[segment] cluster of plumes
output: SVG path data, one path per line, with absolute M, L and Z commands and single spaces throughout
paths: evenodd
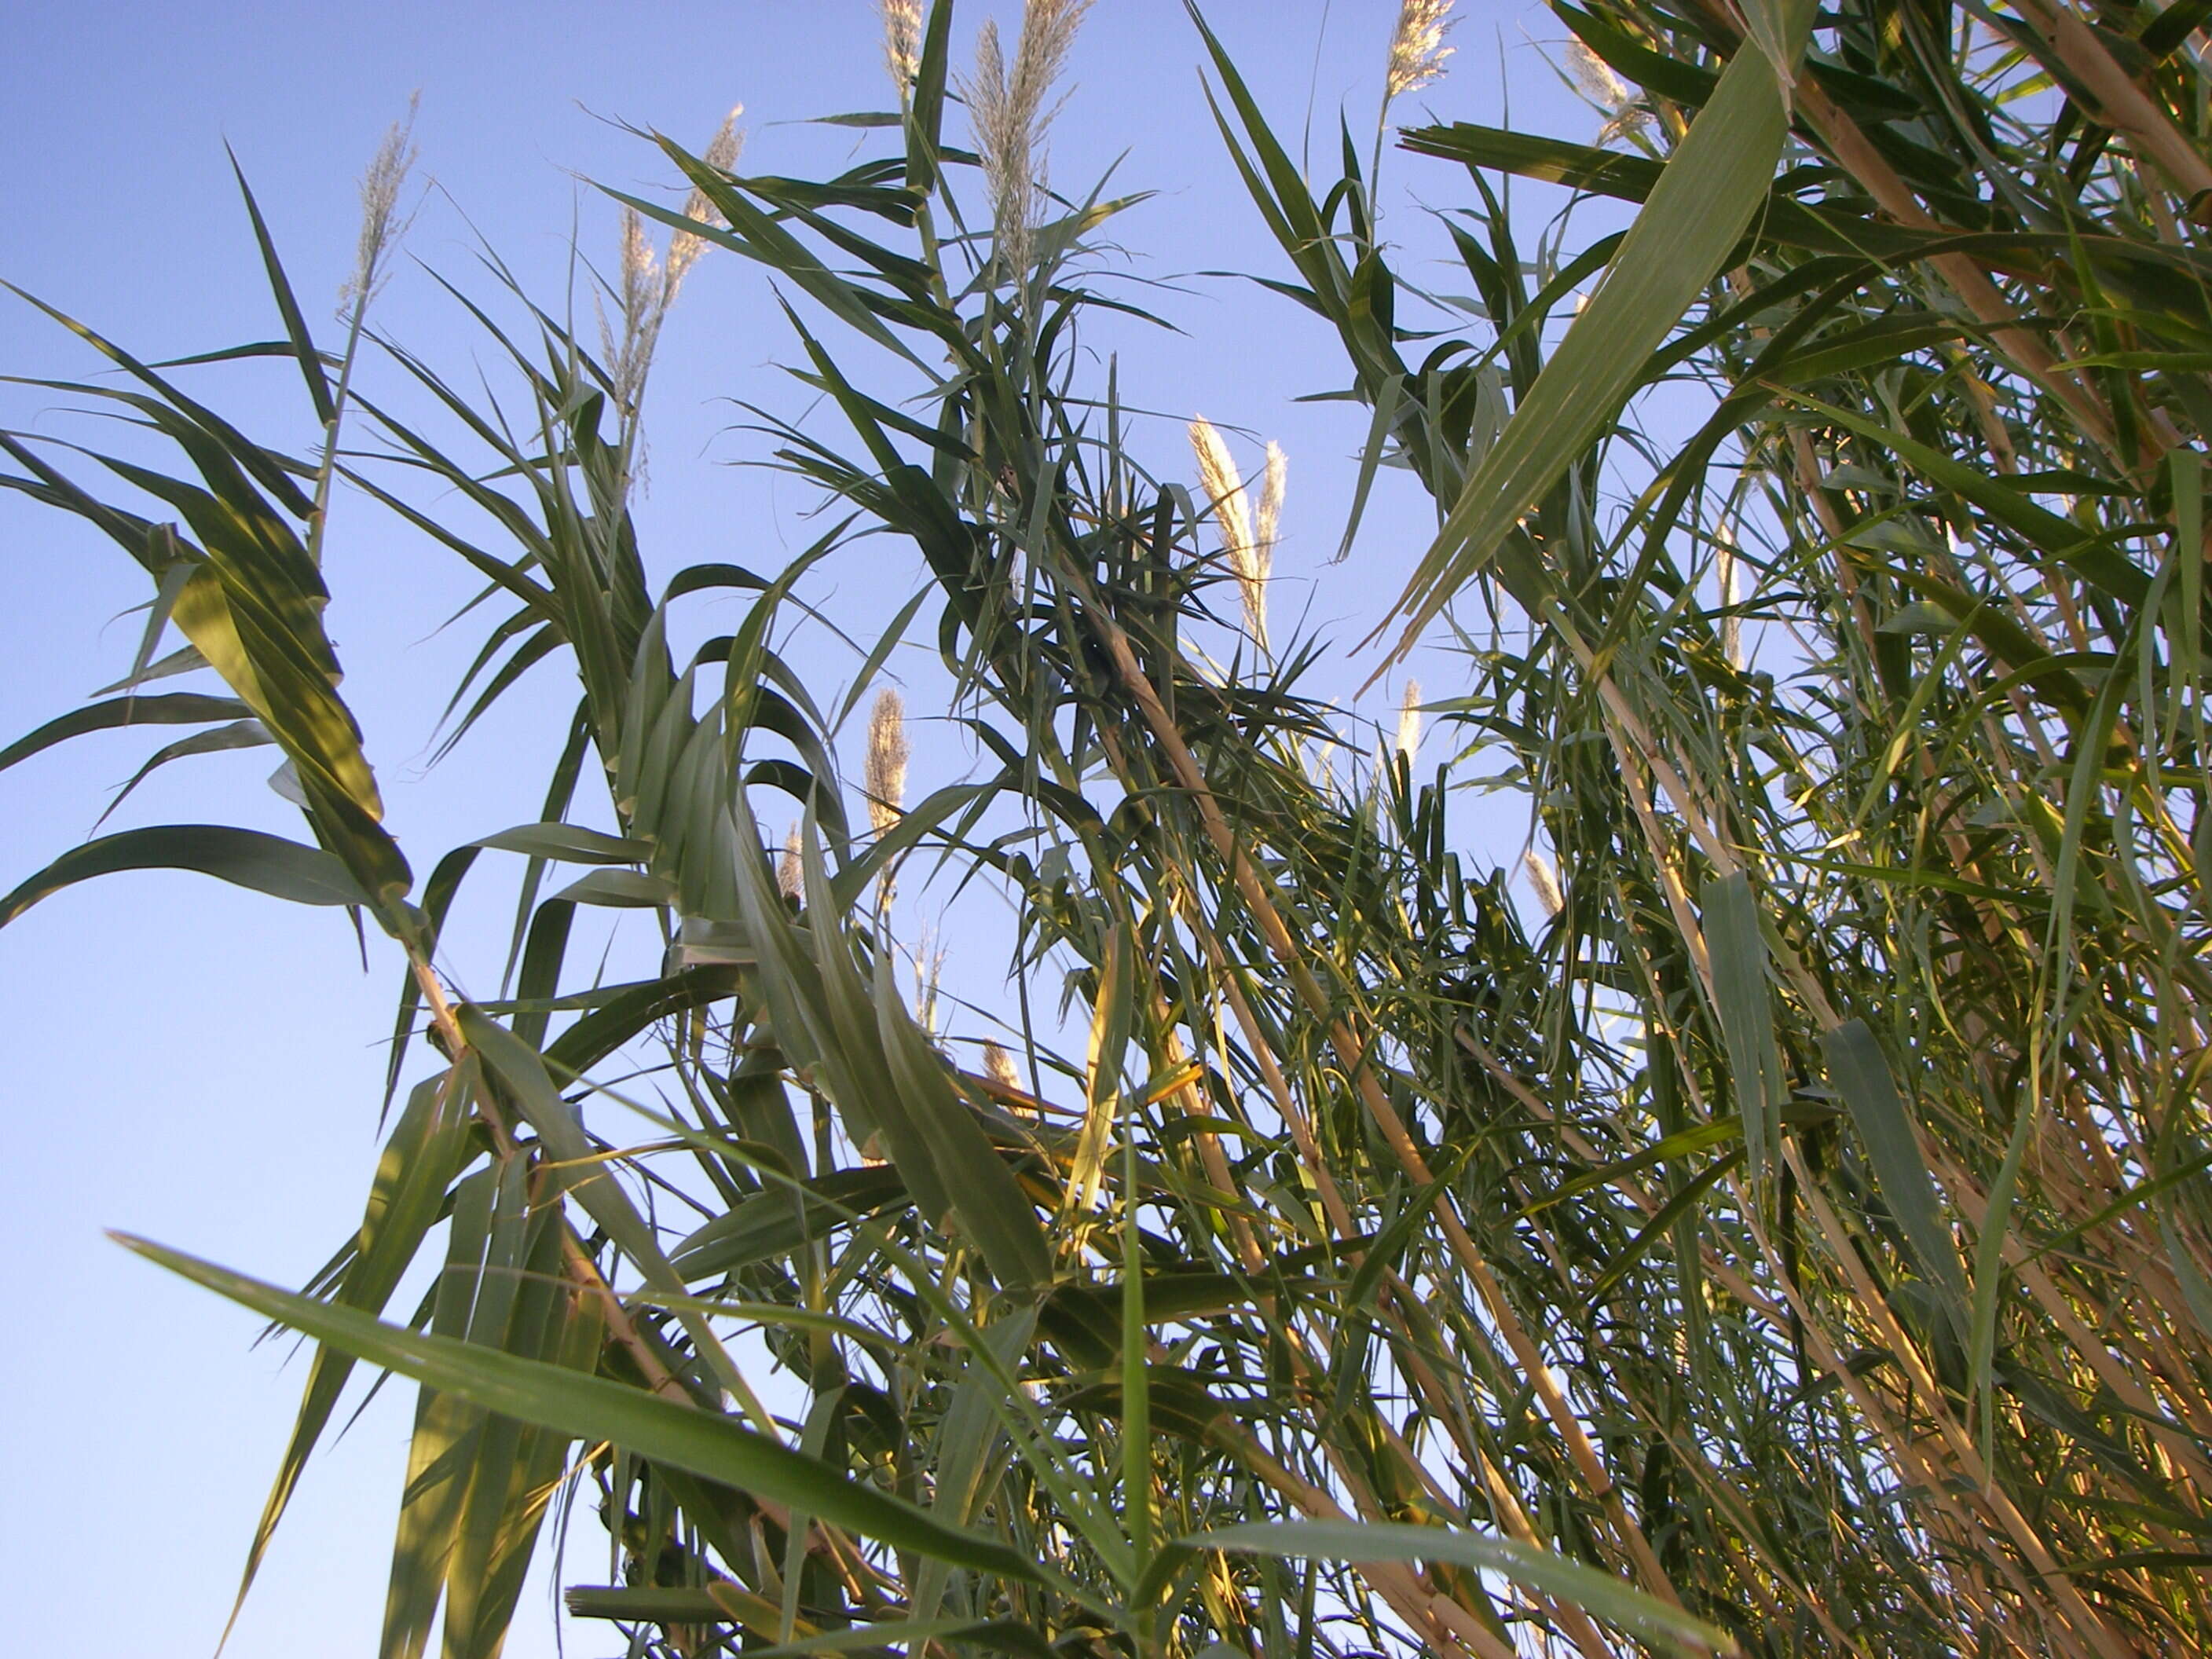
M 1620 137 L 1632 137 L 1643 131 L 1650 121 L 1650 112 L 1633 91 L 1605 61 L 1578 38 L 1567 44 L 1566 57 L 1570 72 L 1579 90 L 1591 102 L 1607 112 L 1607 118 L 1595 140 L 1601 146 Z
M 1444 61 L 1456 50 L 1443 43 L 1452 20 L 1448 17 L 1454 0 L 1404 0 L 1391 44 L 1386 80 L 1386 102 L 1430 84 L 1443 76 Z
M 640 212 L 626 206 L 623 216 L 619 290 L 622 330 L 618 341 L 603 314 L 600 333 L 618 406 L 629 409 L 642 389 L 660 329 L 685 277 L 708 245 L 696 231 L 679 229 L 672 235 L 665 258 L 657 258 Z M 734 167 L 742 147 L 742 135 L 737 125 L 744 106 L 731 109 L 702 158 L 709 167 L 726 173 Z M 726 222 L 704 191 L 694 185 L 684 207 L 685 219 L 719 228 Z
M 995 246 L 1007 276 L 1018 283 L 1026 279 L 1045 193 L 1044 139 L 1059 106 L 1045 101 L 1066 61 L 1075 32 L 1091 0 L 1025 0 L 1021 35 L 1009 70 L 994 21 L 986 21 L 979 32 L 975 71 L 960 85 L 974 125 L 976 144 L 992 200 Z
M 881 837 L 897 823 L 902 813 L 909 754 L 902 699 L 896 689 L 886 687 L 878 692 L 872 708 L 864 772 L 864 785 L 870 822 L 875 836 Z M 888 909 L 895 891 L 894 866 L 886 864 L 879 879 L 879 904 Z
M 1188 430 L 1201 484 L 1211 503 L 1224 550 L 1241 591 L 1248 633 L 1262 651 L 1267 650 L 1267 591 L 1286 486 L 1287 457 L 1273 441 L 1267 447 L 1263 476 L 1255 514 L 1242 476 L 1218 430 L 1201 416 L 1193 419 Z
M 902 98 L 908 94 L 919 74 L 923 21 L 921 0 L 878 0 L 884 35 L 884 51 L 886 67 Z
M 392 125 L 359 183 L 362 217 L 355 266 L 339 294 L 340 314 L 350 312 L 358 319 L 389 276 L 386 257 L 404 234 L 407 222 L 399 216 L 400 198 L 407 177 L 418 155 L 411 136 L 420 102 L 420 91 L 410 96 L 406 117 Z

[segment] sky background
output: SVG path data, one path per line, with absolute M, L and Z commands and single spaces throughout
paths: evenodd
M 0 1440 L 16 1496 L 0 1508 L 0 1583 L 10 1590 L 10 1650 L 155 1656 L 212 1652 L 305 1373 L 287 1342 L 253 1346 L 256 1322 L 115 1249 L 100 1229 L 124 1227 L 281 1282 L 303 1281 L 356 1225 L 373 1160 L 398 958 L 373 942 L 367 975 L 343 921 L 191 877 L 144 873 L 70 889 L 0 933 L 8 1167 L 0 1243 L 18 1267 L 14 1335 L 0 1345 Z M 698 149 L 733 102 L 745 105 L 744 171 L 820 176 L 862 148 L 852 131 L 799 123 L 886 103 L 873 0 L 750 0 L 625 6 L 391 1 L 376 6 L 82 4 L 19 15 L 0 65 L 0 276 L 155 360 L 277 333 L 223 146 L 236 151 L 310 313 L 325 319 L 354 256 L 356 179 L 387 127 L 421 92 L 409 255 L 483 297 L 489 245 L 544 304 L 560 305 L 574 251 L 612 267 L 617 210 L 592 186 L 669 191 L 672 173 L 627 126 L 659 128 Z M 1345 381 L 1334 339 L 1291 304 L 1214 270 L 1288 275 L 1234 174 L 1200 91 L 1199 41 L 1178 0 L 1098 0 L 1079 37 L 1052 156 L 1054 184 L 1075 193 L 1118 161 L 1112 190 L 1159 192 L 1118 222 L 1128 274 L 1180 333 L 1129 327 L 1113 337 L 1126 399 L 1159 413 L 1135 442 L 1169 476 L 1190 477 L 1181 425 L 1196 411 L 1234 429 L 1249 471 L 1269 436 L 1291 453 L 1291 489 L 1271 612 L 1335 642 L 1328 684 L 1349 688 L 1374 666 L 1348 652 L 1398 592 L 1434 526 L 1430 505 L 1387 475 L 1352 559 L 1327 567 L 1341 531 L 1366 416 L 1342 404 L 1294 402 Z M 337 504 L 330 543 L 331 623 L 394 827 L 422 877 L 443 849 L 529 817 L 575 695 L 564 667 L 546 669 L 442 767 L 428 766 L 438 717 L 477 636 L 429 628 L 473 591 L 454 561 L 357 495 Z M 763 453 L 732 400 L 799 407 L 775 365 L 792 347 L 758 270 L 711 253 L 692 275 L 664 334 L 652 391 L 650 488 L 637 514 L 652 569 L 722 559 L 772 572 L 816 535 L 809 494 L 742 462 Z M 374 1650 L 412 1388 L 392 1388 L 313 1466 L 230 1644 L 236 1659 Z M 112 544 L 11 495 L 0 502 L 0 744 L 66 710 L 128 669 L 144 577 Z M 1286 137 L 1311 113 L 1317 155 L 1333 155 L 1339 110 L 1366 149 L 1395 0 L 1214 0 L 1208 15 Z M 1449 76 L 1396 109 L 1586 137 L 1597 123 L 1553 71 L 1564 31 L 1519 0 L 1462 0 Z M 0 775 L 0 890 L 76 842 L 155 742 L 127 732 L 69 745 Z M 259 749 L 160 773 L 107 825 L 215 819 L 297 834 Z M 375 325 L 467 386 L 484 354 L 451 299 L 410 264 L 380 301 Z M 190 386 L 263 441 L 305 451 L 313 434 L 295 373 L 252 364 L 202 373 Z M 1456 169 L 1406 155 L 1385 159 L 1386 233 L 1409 243 L 1401 273 L 1449 286 L 1427 208 L 1469 198 Z M 842 556 L 807 593 L 862 637 L 915 588 L 912 550 L 878 538 Z M 97 362 L 33 308 L 0 295 L 0 374 L 93 378 Z M 106 442 L 56 393 L 1 386 L 0 426 Z M 510 1654 L 555 1651 L 550 1575 L 527 1590 Z M 591 1518 L 576 1526 L 565 1582 L 605 1582 L 603 1535 Z M 962 757 L 921 731 L 910 799 L 951 780 Z M 1518 857 L 1521 817 L 1481 818 L 1478 863 Z M 986 15 L 1011 30 L 1018 6 L 966 3 L 955 27 L 960 61 Z M 492 903 L 472 927 L 495 977 L 504 922 Z M 610 1627 L 572 1624 L 568 1653 L 618 1651 Z M 1420 667 L 1432 696 L 1449 694 L 1448 660 Z M 1395 721 L 1395 678 L 1361 707 Z M 825 696 L 858 665 L 821 657 Z M 398 395 L 398 377 L 376 366 L 370 395 Z

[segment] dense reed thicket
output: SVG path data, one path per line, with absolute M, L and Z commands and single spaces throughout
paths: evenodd
M 325 355 L 261 244 L 323 445 L 304 460 L 263 445 L 88 330 L 130 390 L 82 385 L 175 445 L 184 471 L 111 463 L 130 503 L 94 491 L 79 457 L 9 435 L 10 486 L 94 522 L 146 568 L 154 611 L 126 686 L 0 752 L 0 767 L 85 731 L 168 721 L 199 728 L 156 757 L 272 744 L 307 839 L 208 825 L 125 830 L 71 849 L 0 902 L 0 923 L 71 883 L 120 868 L 184 866 L 374 921 L 405 962 L 392 1134 L 358 1231 L 296 1295 L 141 1240 L 132 1247 L 319 1341 L 255 1558 L 362 1363 L 421 1382 L 382 1651 L 495 1653 L 548 1514 L 597 1511 L 609 1565 L 568 1599 L 638 1654 L 994 1650 L 1025 1656 L 1699 1651 L 2127 1656 L 2195 1651 L 2212 1639 L 2212 1140 L 2206 1117 L 2205 435 L 2212 421 L 2212 179 L 2200 3 L 1560 0 L 1561 60 L 1595 105 L 1588 143 L 1461 124 L 1395 135 L 1449 212 L 1376 232 L 1364 146 L 1346 130 L 1334 179 L 1302 173 L 1201 21 L 1190 36 L 1272 250 L 1252 259 L 1292 326 L 1336 331 L 1376 467 L 1403 467 L 1437 500 L 1438 534 L 1392 625 L 1455 647 L 1463 676 L 1409 711 L 1395 744 L 1304 690 L 1322 647 L 1267 617 L 1283 463 L 1247 482 L 1203 422 L 1191 458 L 1139 452 L 1113 368 L 1079 347 L 1104 307 L 1086 250 L 1124 205 L 1043 188 L 1046 132 L 1082 0 L 1028 0 L 1021 35 L 952 71 L 952 5 L 884 4 L 896 112 L 864 118 L 869 158 L 823 181 L 743 175 L 732 139 L 666 155 L 694 187 L 684 213 L 635 200 L 600 343 L 514 294 L 517 330 L 477 313 L 526 397 L 505 416 L 362 325 Z M 392 841 L 322 624 L 324 516 L 347 477 L 483 579 L 489 624 L 450 740 L 547 658 L 572 665 L 580 696 L 544 790 L 418 880 Z M 811 421 L 760 416 L 774 459 L 832 502 L 829 530 L 787 571 L 661 567 L 632 527 L 641 398 L 661 318 L 690 261 L 722 249 L 776 273 Z M 919 550 L 928 580 L 836 706 L 787 661 L 795 584 L 885 531 Z M 968 1042 L 932 1005 L 926 944 L 900 933 L 902 876 L 1002 890 L 1017 919 L 1000 1043 Z M 878 699 L 865 778 L 841 778 L 831 746 L 906 628 L 931 624 L 981 775 L 909 803 L 900 706 Z M 520 872 L 513 978 L 498 1002 L 457 1001 L 440 933 L 463 894 Z M 1524 792 L 1542 832 L 1518 906 L 1510 853 L 1473 846 L 1450 819 L 1473 776 Z M 1576 246 L 1572 216 L 1524 249 L 1504 179 L 1638 204 L 1631 229 Z M 567 950 L 580 905 L 624 910 L 659 970 L 612 985 Z M 1446 5 L 1407 0 L 1383 109 L 1444 68 Z M 365 349 L 389 350 L 469 453 L 350 388 Z M 688 604 L 738 593 L 735 632 L 679 656 Z M 1431 239 L 1465 273 L 1457 304 L 1401 277 Z M 419 1307 L 393 1298 L 419 1261 L 442 1263 Z M 356 288 L 376 288 L 388 190 Z

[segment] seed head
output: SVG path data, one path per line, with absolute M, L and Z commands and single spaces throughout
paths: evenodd
M 1607 113 L 1596 140 L 1601 146 L 1620 137 L 1632 137 L 1642 131 L 1650 123 L 1650 112 L 1638 99 L 1635 92 L 1585 43 L 1577 38 L 1567 44 L 1566 55 L 1569 72 L 1584 96 Z
M 1266 589 L 1271 567 L 1272 547 L 1255 526 L 1244 481 L 1219 432 L 1201 416 L 1193 419 L 1188 431 L 1202 485 L 1212 506 L 1222 546 L 1241 591 L 1248 631 L 1263 651 L 1267 647 Z M 1261 505 L 1261 521 L 1271 537 L 1273 526 L 1271 514 L 1279 518 L 1286 465 L 1279 448 L 1272 444 Z M 1270 487 L 1276 494 L 1271 510 L 1266 494 Z
M 794 823 L 788 830 L 777 865 L 777 884 L 780 893 L 786 898 L 796 902 L 803 899 L 804 880 L 801 833 L 799 825 Z
M 875 833 L 880 837 L 898 822 L 902 807 L 909 751 L 905 728 L 902 699 L 895 689 L 886 687 L 878 692 L 872 708 L 865 775 L 870 818 Z
M 1278 443 L 1270 440 L 1266 449 L 1262 483 L 1255 529 L 1255 545 L 1260 555 L 1263 575 L 1271 569 L 1273 552 L 1278 542 L 1281 512 L 1286 489 L 1287 457 Z
M 388 277 L 386 258 L 412 220 L 399 217 L 398 203 L 405 179 L 419 154 L 410 138 L 420 104 L 420 90 L 410 97 L 406 115 L 392 125 L 359 184 L 362 214 L 354 270 L 340 293 L 340 307 L 365 308 Z
M 1564 895 L 1557 875 L 1552 865 L 1541 853 L 1532 848 L 1524 853 L 1523 866 L 1533 889 L 1548 919 L 1558 916 L 1564 908 Z
M 624 207 L 621 228 L 618 295 L 623 329 L 617 341 L 602 317 L 601 334 L 618 407 L 628 409 L 641 391 L 665 313 L 665 285 L 641 215 L 635 208 Z
M 696 233 L 679 229 L 672 237 L 664 268 L 662 307 L 672 306 L 685 274 L 704 250 L 706 241 Z M 744 108 L 741 104 L 732 108 L 701 159 L 718 173 L 727 173 L 732 169 L 743 148 L 743 134 L 736 125 Z M 686 200 L 684 210 L 685 218 L 720 228 L 726 226 L 726 220 L 702 191 L 695 185 Z
M 1632 93 L 1611 67 L 1579 38 L 1571 40 L 1565 50 L 1571 75 L 1585 96 L 1607 111 L 1616 111 L 1629 100 Z
M 1447 18 L 1454 0 L 1404 0 L 1391 45 L 1386 81 L 1386 102 L 1431 83 L 1443 74 L 1443 62 L 1455 49 L 1442 44 L 1451 21 Z
M 925 928 L 913 964 L 916 989 L 915 1019 L 926 1036 L 933 1040 L 937 1035 L 939 990 L 946 952 L 940 947 L 932 930 Z
M 1409 769 L 1415 760 L 1420 740 L 1422 720 L 1420 704 L 1421 696 L 1419 683 L 1409 678 L 1404 685 L 1396 736 L 1396 750 L 1405 759 Z
M 1091 0 L 1025 0 L 1022 32 L 1011 71 L 1006 65 L 994 21 L 986 21 L 978 35 L 975 72 L 961 85 L 975 126 L 977 146 L 992 199 L 996 248 L 1009 276 L 1018 282 L 1027 277 L 1032 239 L 1044 197 L 1043 140 L 1059 106 L 1044 103 L 1046 95 L 1060 76 L 1077 28 Z
M 1018 1093 L 1025 1093 L 1024 1086 L 1018 1074 L 1012 1057 L 1007 1049 L 995 1041 L 987 1041 L 982 1050 L 983 1070 L 987 1079 L 996 1087 Z M 1013 1116 L 1029 1120 L 1036 1120 L 1039 1115 L 1035 1106 L 1004 1102 Z
M 884 33 L 884 49 L 886 65 L 902 99 L 907 96 L 919 73 L 923 17 L 920 0 L 878 0 Z
M 651 304 L 653 281 L 656 270 L 656 257 L 645 232 L 642 218 L 635 208 L 625 208 L 622 226 L 621 268 L 625 313 L 641 313 Z

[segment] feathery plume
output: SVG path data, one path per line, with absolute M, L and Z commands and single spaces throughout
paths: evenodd
M 902 809 L 909 750 L 905 728 L 902 699 L 896 690 L 887 686 L 879 690 L 872 708 L 864 777 L 870 821 L 876 836 L 882 837 L 898 822 Z M 887 860 L 878 880 L 878 909 L 888 911 L 896 893 L 896 860 Z
M 1587 98 L 1609 110 L 1616 110 L 1629 100 L 1632 93 L 1613 69 L 1578 37 L 1568 42 L 1565 56 L 1572 78 Z
M 1026 1096 L 1026 1091 L 1010 1052 L 996 1041 L 986 1041 L 982 1051 L 982 1065 L 986 1079 L 995 1087 Z M 1006 1101 L 1007 1110 L 1015 1117 L 1033 1121 L 1040 1115 L 1034 1106 Z
M 872 708 L 864 777 L 872 826 L 878 836 L 884 835 L 898 822 L 902 806 L 909 750 L 905 728 L 902 698 L 894 688 L 885 687 L 878 692 Z
M 665 258 L 657 257 L 640 212 L 626 206 L 622 218 L 617 296 L 622 317 L 619 339 L 601 314 L 600 336 L 617 408 L 629 410 L 642 392 L 661 328 L 687 272 L 704 250 L 705 241 L 696 233 L 679 230 L 672 237 Z M 736 124 L 744 106 L 737 106 L 726 118 L 702 159 L 724 173 L 734 164 L 743 143 Z M 704 223 L 723 222 L 705 194 L 695 186 L 687 200 L 684 216 Z
M 1442 76 L 1444 60 L 1456 50 L 1442 43 L 1452 21 L 1447 17 L 1454 0 L 1404 0 L 1391 44 L 1386 81 L 1386 103 L 1406 93 L 1423 88 Z
M 902 99 L 907 97 L 919 73 L 923 19 L 920 0 L 878 0 L 884 31 L 884 61 Z
M 1552 865 L 1541 853 L 1532 848 L 1524 853 L 1522 863 L 1531 885 L 1548 919 L 1558 916 L 1564 908 L 1565 898 L 1558 877 Z
M 1415 760 L 1420 740 L 1422 723 L 1420 688 L 1418 682 L 1409 678 L 1404 685 L 1396 736 L 1396 750 L 1405 759 L 1409 769 Z
M 405 118 L 392 124 L 359 184 L 362 213 L 354 270 L 340 291 L 339 311 L 363 311 L 388 278 L 386 258 L 412 220 L 399 217 L 398 203 L 406 178 L 419 154 L 412 141 L 412 131 L 420 104 L 420 90 L 410 96 Z
M 1279 444 L 1270 440 L 1266 448 L 1263 477 L 1255 527 L 1255 544 L 1263 565 L 1263 574 L 1272 569 L 1272 553 L 1279 539 L 1280 517 L 1286 490 L 1287 458 Z
M 1045 98 L 1063 68 L 1075 32 L 1091 0 L 1025 0 L 1022 30 L 1011 71 L 1005 60 L 996 25 L 987 19 L 978 34 L 975 73 L 962 82 L 993 204 L 995 246 L 1010 277 L 1019 283 L 1028 276 L 1032 238 L 1044 197 L 1044 139 L 1059 105 L 1046 106 Z
M 1201 483 L 1212 503 L 1224 547 L 1230 551 L 1253 544 L 1254 533 L 1242 475 L 1218 429 L 1200 415 L 1189 422 L 1188 434 Z
M 924 927 L 913 963 L 916 990 L 915 1018 L 926 1036 L 933 1042 L 938 1036 L 938 1014 L 941 975 L 947 955 L 933 929 Z
M 617 296 L 621 308 L 622 332 L 617 342 L 602 317 L 601 333 L 617 407 L 628 409 L 641 391 L 663 318 L 662 284 L 655 255 L 637 210 L 625 206 L 622 216 Z
M 664 267 L 661 306 L 664 310 L 674 301 L 684 276 L 707 246 L 704 239 L 694 232 L 678 229 L 672 236 Z M 743 147 L 743 134 L 737 125 L 744 107 L 740 104 L 731 108 L 702 157 L 708 167 L 725 174 L 732 170 Z M 695 185 L 686 199 L 683 213 L 687 219 L 725 228 L 727 222 L 702 189 Z
M 1248 631 L 1264 651 L 1267 646 L 1266 586 L 1271 566 L 1271 549 L 1262 543 L 1255 528 L 1243 477 L 1218 429 L 1201 416 L 1194 418 L 1188 429 L 1202 487 L 1212 506 L 1224 551 L 1241 590 Z M 1279 493 L 1282 487 L 1284 467 L 1271 445 L 1270 470 Z M 1279 494 L 1273 510 L 1279 515 L 1281 503 Z M 1268 511 L 1263 493 L 1262 514 Z
M 654 301 L 656 257 L 645 232 L 642 217 L 636 209 L 625 207 L 623 219 L 620 265 L 625 316 L 643 316 Z
M 779 892 L 787 899 L 795 902 L 803 900 L 804 881 L 801 835 L 799 825 L 794 823 L 789 829 L 778 861 L 776 872 Z
M 1565 47 L 1569 72 L 1581 92 L 1591 102 L 1607 112 L 1607 117 L 1596 138 L 1601 146 L 1617 137 L 1638 134 L 1650 124 L 1650 112 L 1638 99 L 1634 91 L 1583 40 L 1575 38 Z

